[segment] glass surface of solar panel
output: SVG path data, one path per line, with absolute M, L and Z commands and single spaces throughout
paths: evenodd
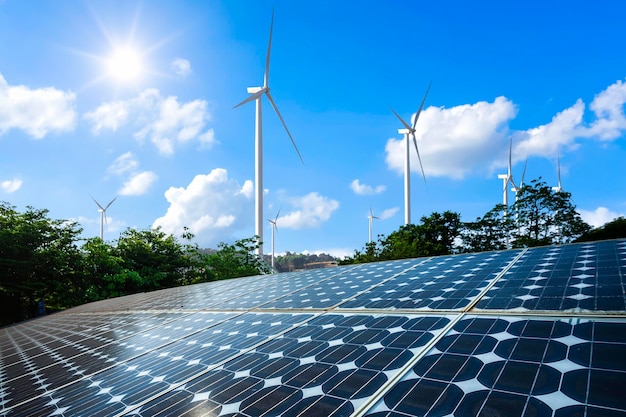
M 434 310 L 456 310 L 466 308 L 484 288 L 490 283 L 513 261 L 520 252 L 519 250 L 458 255 L 437 257 L 419 264 L 413 268 L 408 269 L 348 301 L 342 304 L 340 308 L 373 309 L 411 309 Z
M 135 401 L 141 401 L 169 390 L 175 384 L 180 383 L 274 336 L 311 317 L 309 314 L 277 314 L 249 313 L 235 316 L 231 314 L 227 321 L 222 313 L 217 321 L 214 313 L 198 313 L 185 317 L 175 324 L 184 332 L 171 337 L 169 328 L 159 328 L 150 333 L 141 333 L 140 337 L 158 342 L 148 346 L 133 339 L 122 344 L 128 356 L 121 358 L 107 357 L 94 364 L 92 360 L 101 358 L 97 353 L 90 356 L 79 368 L 74 360 L 63 364 L 54 377 L 38 371 L 27 380 L 19 379 L 8 382 L 9 393 L 7 406 L 12 407 L 8 415 L 49 415 L 63 408 L 63 415 L 113 415 L 123 411 Z M 27 399 L 16 390 L 34 379 L 36 384 L 22 390 L 31 393 Z M 89 401 L 79 401 L 86 393 L 92 395 Z
M 626 239 L 505 251 L 400 260 L 226 280 L 135 295 L 84 305 L 61 313 L 0 329 L 0 416 L 119 416 L 123 415 L 164 416 L 330 416 L 367 415 L 376 417 L 506 415 L 613 417 L 626 414 L 626 399 L 620 391 L 626 382 Z
M 337 268 L 337 272 L 327 279 L 315 282 L 304 288 L 272 302 L 264 304 L 262 308 L 295 308 L 310 309 L 314 308 L 323 309 L 332 307 L 372 287 L 380 284 L 380 282 L 399 272 L 416 264 L 422 263 L 425 259 L 416 259 L 403 262 L 391 262 L 374 265 L 368 264 L 347 268 Z
M 626 400 L 622 392 L 626 382 L 626 320 L 597 319 L 529 318 L 521 316 L 466 316 L 438 341 L 434 346 L 366 415 L 372 417 L 429 416 L 483 416 L 500 415 L 510 417 L 533 416 L 614 416 L 626 414 Z
M 491 310 L 593 312 L 624 312 L 626 308 L 626 242 L 622 241 L 608 241 L 527 249 L 521 258 L 496 284 L 477 305 L 478 309 Z
M 349 415 L 393 376 L 430 341 L 439 334 L 450 321 L 448 316 L 327 314 L 315 318 L 276 338 L 186 383 L 166 397 L 158 397 L 132 412 L 144 416 L 171 415 L 196 415 L 206 412 L 222 415 L 254 416 L 267 415 L 296 416 Z

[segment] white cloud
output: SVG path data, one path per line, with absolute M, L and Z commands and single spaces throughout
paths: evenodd
M 626 130 L 626 118 L 624 114 L 624 105 L 626 101 L 626 84 L 619 80 L 596 95 L 589 107 L 597 118 L 588 125 L 584 125 L 583 118 L 585 110 L 585 103 L 579 98 L 574 105 L 556 114 L 550 123 L 524 131 L 516 132 L 515 137 L 516 145 L 513 152 L 513 159 L 521 160 L 527 156 L 554 156 L 560 148 L 577 148 L 576 138 L 590 138 L 604 141 L 619 138 Z
M 2 181 L 0 184 L 0 188 L 5 192 L 8 193 L 12 193 L 16 191 L 22 186 L 23 182 L 22 180 L 18 178 L 13 178 L 15 179 Z
M 516 109 L 513 103 L 505 97 L 498 97 L 491 103 L 482 101 L 471 105 L 467 104 L 449 108 L 430 107 L 422 111 L 416 129 L 416 136 L 426 177 L 433 176 L 444 176 L 459 179 L 474 170 L 492 164 L 494 143 L 505 143 L 504 139 L 508 129 L 508 122 L 516 115 Z M 386 145 L 386 160 L 388 168 L 399 173 L 404 172 L 404 161 L 405 155 L 404 138 L 399 139 L 391 138 Z M 419 162 L 413 146 L 411 146 L 411 171 L 419 172 Z
M 135 172 L 139 166 L 139 162 L 135 158 L 132 152 L 126 152 L 114 160 L 112 164 L 108 167 L 108 171 L 113 174 L 117 175 L 121 175 L 127 172 Z
M 201 245 L 215 245 L 220 242 L 231 240 L 233 231 L 243 229 L 249 225 L 253 218 L 252 181 L 246 181 L 241 186 L 235 179 L 229 179 L 227 169 L 217 168 L 205 175 L 196 175 L 187 187 L 170 187 L 165 193 L 165 197 L 170 205 L 165 215 L 155 220 L 153 227 L 161 226 L 166 233 L 177 235 L 182 233 L 184 227 L 188 227 Z
M 375 187 L 369 186 L 371 185 L 361 184 L 359 180 L 356 179 L 351 182 L 350 186 L 354 193 L 360 195 L 368 195 L 379 194 L 385 191 L 386 187 L 383 185 L 379 185 Z
M 597 118 L 591 125 L 589 129 L 585 132 L 585 136 L 596 137 L 601 140 L 611 140 L 620 137 L 626 128 L 626 118 L 624 112 L 624 105 L 626 102 L 626 84 L 619 80 L 594 97 L 594 99 L 590 105 L 590 109 L 594 112 Z
M 145 171 L 132 174 L 128 180 L 124 183 L 122 187 L 118 192 L 119 195 L 132 196 L 141 195 L 146 193 L 153 183 L 157 180 L 158 176 L 154 172 L 150 171 Z
M 583 220 L 587 223 L 594 227 L 599 227 L 619 217 L 626 217 L 626 214 L 622 213 L 617 213 L 612 211 L 605 207 L 599 207 L 592 211 L 582 210 L 578 210 Z
M 301 252 L 306 255 L 313 254 L 319 255 L 323 254 L 327 254 L 332 256 L 340 260 L 348 256 L 354 256 L 354 249 L 346 248 L 330 248 L 328 249 L 305 250 Z
M 92 131 L 94 134 L 98 134 L 103 130 L 107 129 L 115 132 L 118 128 L 126 123 L 128 118 L 130 106 L 128 102 L 120 101 L 113 102 L 105 103 L 92 112 L 88 112 L 83 117 L 92 123 Z
M 573 106 L 558 113 L 554 116 L 550 123 L 521 132 L 516 133 L 513 155 L 515 160 L 521 160 L 526 158 L 526 156 L 545 156 L 556 155 L 559 149 L 565 147 L 575 147 L 574 141 L 576 137 L 582 122 L 585 106 L 580 98 Z
M 49 133 L 55 131 L 60 132 L 73 130 L 76 123 L 75 101 L 76 97 L 75 93 L 62 91 L 52 87 L 32 89 L 22 85 L 11 87 L 0 73 L 0 135 L 13 128 L 22 130 L 36 139 L 41 139 Z
M 290 199 L 291 204 L 298 209 L 278 219 L 281 228 L 291 228 L 295 229 L 319 227 L 321 224 L 329 219 L 333 211 L 339 207 L 339 202 L 320 195 L 316 192 L 312 192 L 304 196 Z
M 162 97 L 157 89 L 147 89 L 134 99 L 105 103 L 92 112 L 88 112 L 84 116 L 92 125 L 92 130 L 96 135 L 104 130 L 114 131 L 128 123 L 135 125 L 139 130 L 135 131 L 134 136 L 137 140 L 142 141 L 147 138 L 157 147 L 162 154 L 172 155 L 176 144 L 197 140 L 204 149 L 217 142 L 212 129 L 206 129 L 206 125 L 211 118 L 208 108 L 208 103 L 203 100 L 195 100 L 185 103 L 180 103 L 176 96 Z
M 377 216 L 382 220 L 383 220 L 391 218 L 395 216 L 399 210 L 399 207 L 395 207 L 387 209 L 386 209 L 379 215 Z
M 421 112 L 416 134 L 426 176 L 440 176 L 461 179 L 473 171 L 492 170 L 506 166 L 508 157 L 508 137 L 513 137 L 512 159 L 514 163 L 525 160 L 527 156 L 555 157 L 559 149 L 573 149 L 578 146 L 577 139 L 587 138 L 605 141 L 621 137 L 626 129 L 626 116 L 624 112 L 626 101 L 626 83 L 619 80 L 596 95 L 589 107 L 595 115 L 595 120 L 588 124 L 584 123 L 585 104 L 580 98 L 571 106 L 556 114 L 549 123 L 525 130 L 510 131 L 508 125 L 517 113 L 513 103 L 505 97 L 497 97 L 493 103 L 481 102 L 453 107 L 449 109 L 430 107 Z M 402 173 L 404 169 L 404 139 L 390 138 L 386 145 L 386 161 L 389 169 Z M 419 172 L 418 158 L 412 148 L 411 155 L 411 172 Z
M 191 74 L 192 70 L 190 61 L 186 59 L 180 58 L 176 58 L 172 63 L 172 67 L 174 71 L 177 76 L 183 78 Z

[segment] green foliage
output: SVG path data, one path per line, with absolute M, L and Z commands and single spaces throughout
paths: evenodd
M 602 240 L 622 238 L 626 238 L 626 218 L 622 217 L 619 217 L 611 221 L 602 226 L 589 231 L 583 234 L 576 242 L 582 242 Z
M 160 228 L 143 230 L 126 229 L 113 244 L 94 238 L 84 240 L 83 245 L 79 247 L 81 228 L 74 222 L 50 219 L 47 210 L 36 210 L 29 206 L 23 214 L 7 203 L 0 203 L 0 326 L 36 316 L 38 301 L 43 300 L 47 311 L 54 311 L 93 301 L 198 282 L 239 277 L 271 272 L 267 264 L 254 253 L 258 246 L 256 237 L 241 240 L 231 245 L 220 243 L 218 251 L 208 254 L 189 244 L 193 236 L 186 228 L 182 237 L 188 243 L 181 243 L 175 236 L 164 233 Z
M 460 230 L 461 239 L 460 252 L 477 252 L 508 249 L 509 244 L 509 240 L 515 224 L 511 217 L 506 214 L 505 206 L 502 204 L 498 204 L 481 218 L 477 218 L 476 222 L 465 222 Z
M 3 202 L 0 205 L 0 303 L 1 307 L 0 323 L 12 322 L 31 317 L 35 314 L 37 300 L 44 300 L 49 309 L 61 308 L 68 303 L 77 303 L 82 301 L 83 280 L 82 269 L 82 258 L 76 242 L 81 231 L 77 223 L 49 219 L 47 210 L 38 210 L 28 206 L 24 213 L 19 213 L 13 206 Z
M 254 237 L 240 240 L 233 244 L 219 243 L 218 250 L 212 253 L 199 255 L 199 264 L 203 272 L 195 278 L 194 282 L 203 282 L 264 274 L 271 273 L 271 269 L 267 263 L 253 252 L 258 248 L 258 240 L 256 236 Z
M 571 193 L 562 191 L 557 192 L 540 180 L 532 180 L 531 185 L 524 185 L 518 193 L 518 198 L 510 211 L 516 226 L 513 230 L 511 243 L 513 247 L 527 247 L 557 244 L 569 243 L 590 230 L 590 226 L 584 222 L 571 202 Z
M 168 235 L 159 228 L 143 230 L 128 229 L 123 232 L 117 242 L 116 253 L 122 261 L 123 270 L 137 272 L 138 279 L 126 281 L 126 290 L 130 293 L 149 291 L 183 285 L 187 283 L 193 263 L 187 248 L 183 245 L 172 235 Z
M 398 230 L 385 237 L 380 235 L 377 242 L 368 242 L 363 252 L 355 251 L 353 258 L 347 257 L 339 263 L 343 265 L 348 264 L 410 258 L 443 255 L 452 253 L 454 249 L 454 243 L 459 234 L 461 223 L 459 214 L 449 211 L 442 213 L 433 212 L 430 216 L 421 218 L 421 225 L 411 224 L 401 226 Z
M 322 264 L 332 262 L 337 262 L 336 258 L 328 254 L 323 253 L 319 254 L 310 254 L 294 253 L 287 251 L 284 255 L 276 256 L 274 261 L 275 269 L 279 272 L 284 272 L 300 270 L 318 267 Z M 265 256 L 266 262 L 270 262 L 272 258 Z

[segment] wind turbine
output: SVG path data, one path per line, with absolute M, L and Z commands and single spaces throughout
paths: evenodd
M 369 221 L 369 242 L 372 242 L 372 233 L 373 219 L 381 219 L 378 217 L 373 215 L 373 213 L 371 207 L 370 208 L 370 213 L 368 217 Z
M 553 187 L 552 186 L 552 190 L 558 193 L 563 191 L 563 189 L 561 184 L 561 180 L 560 171 L 561 173 L 560 166 L 560 151 L 557 155 L 557 166 L 558 182 L 557 186 Z
M 281 122 L 291 141 L 301 161 L 303 162 L 302 157 L 291 134 L 270 93 L 269 81 L 270 69 L 270 57 L 274 16 L 274 12 L 272 9 L 272 16 L 268 46 L 265 65 L 264 83 L 262 87 L 248 87 L 247 92 L 252 95 L 232 108 L 241 106 L 251 101 L 256 101 L 255 140 L 255 233 L 258 237 L 258 247 L 257 252 L 259 256 L 263 256 L 263 158 L 262 135 L 262 96 L 266 96 Z
M 100 216 L 100 239 L 103 240 L 104 223 L 108 224 L 106 214 L 107 209 L 108 209 L 117 198 L 117 196 L 113 199 L 104 207 L 97 201 L 92 197 L 92 200 L 96 203 L 99 208 Z
M 425 101 L 430 89 L 432 82 L 429 84 L 425 95 L 416 114 L 412 125 L 409 125 L 395 110 L 391 109 L 394 114 L 400 121 L 405 128 L 398 129 L 398 134 L 404 134 L 405 138 L 405 167 L 404 184 L 405 206 L 405 224 L 411 224 L 410 199 L 410 152 L 409 137 L 412 135 L 422 174 L 425 182 L 426 180 L 419 152 L 415 135 L 417 122 L 424 105 Z
M 505 210 L 508 210 L 508 185 L 511 184 L 513 188 L 517 188 L 513 180 L 512 171 L 512 161 L 511 163 L 512 155 L 512 138 L 510 138 L 510 142 L 508 162 L 508 170 L 507 174 L 498 174 L 498 178 L 503 180 L 503 203 L 505 207 Z
M 274 253 L 275 232 L 277 229 L 277 220 L 279 216 L 280 212 L 280 209 L 279 209 L 274 219 L 275 220 L 267 219 L 267 220 L 272 226 L 272 244 L 271 242 L 272 248 L 271 259 L 271 263 L 272 271 L 274 268 L 274 260 L 275 258 Z

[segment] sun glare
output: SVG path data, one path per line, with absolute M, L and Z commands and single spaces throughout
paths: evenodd
M 108 72 L 111 77 L 120 82 L 129 82 L 137 80 L 140 76 L 143 70 L 140 56 L 134 49 L 125 47 L 127 48 L 117 48 L 112 55 L 108 58 L 107 62 Z

